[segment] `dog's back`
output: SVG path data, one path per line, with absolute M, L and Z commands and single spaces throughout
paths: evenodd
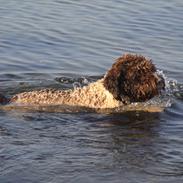
M 118 106 L 122 103 L 121 102 L 116 100 L 111 93 L 107 90 L 105 88 L 103 84 L 103 79 L 102 79 L 81 88 L 77 88 L 73 90 L 64 90 L 46 89 L 21 93 L 14 96 L 10 99 L 9 103 L 13 104 L 24 105 L 62 105 L 79 106 L 83 106 L 91 108 L 109 108 L 120 107 Z

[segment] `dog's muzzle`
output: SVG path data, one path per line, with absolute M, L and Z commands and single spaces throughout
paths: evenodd
M 157 88 L 158 86 L 158 90 L 160 93 L 165 90 L 165 81 L 163 77 L 163 76 L 160 75 L 156 73 L 154 75 L 157 79 L 158 81 L 157 86 L 158 84 Z

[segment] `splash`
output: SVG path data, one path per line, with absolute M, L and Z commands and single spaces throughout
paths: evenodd
M 178 81 L 172 78 L 168 78 L 164 73 L 162 70 L 159 70 L 157 71 L 158 75 L 159 75 L 163 77 L 165 81 L 165 90 L 166 94 L 169 94 L 170 95 L 174 93 L 174 92 L 178 92 L 182 90 L 183 89 L 183 85 L 177 82 Z
M 71 84 L 78 83 L 82 86 L 83 85 L 87 85 L 91 82 L 93 81 L 93 77 L 87 77 L 84 76 L 80 77 L 59 77 L 55 78 L 56 81 L 62 84 Z
M 161 95 L 154 97 L 146 102 L 132 103 L 128 105 L 120 107 L 119 108 L 114 110 L 115 112 L 132 111 L 139 111 L 156 112 L 160 112 L 164 110 L 164 109 L 172 106 L 172 105 L 175 101 L 175 99 L 179 98 L 180 100 L 180 96 L 183 100 L 183 85 L 179 84 L 177 81 L 177 80 L 170 78 L 167 77 L 162 70 L 158 70 L 157 73 L 159 75 L 164 78 L 165 82 L 165 91 L 163 91 Z
M 81 88 L 81 83 L 79 82 L 75 82 L 74 81 L 73 86 L 74 89 Z

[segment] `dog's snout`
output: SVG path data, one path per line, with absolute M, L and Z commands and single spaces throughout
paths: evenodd
M 160 91 L 165 89 L 165 82 L 163 76 L 160 75 L 156 73 L 154 73 L 154 75 L 157 79 L 158 90 Z
M 158 76 L 158 87 L 159 91 L 164 90 L 165 90 L 165 82 L 163 77 L 162 76 Z

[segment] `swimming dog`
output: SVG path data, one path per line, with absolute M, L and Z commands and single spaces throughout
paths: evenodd
M 33 105 L 39 106 L 58 105 L 81 106 L 92 108 L 97 108 L 101 109 L 108 108 L 114 108 L 129 104 L 135 102 L 143 102 L 148 100 L 156 96 L 161 94 L 161 91 L 165 89 L 165 82 L 162 76 L 159 75 L 155 66 L 150 59 L 140 55 L 134 54 L 125 54 L 118 58 L 102 79 L 97 80 L 97 81 L 85 86 L 71 90 L 45 89 L 39 90 L 20 93 L 15 95 L 10 98 L 7 98 L 0 94 L 0 104 L 11 104 L 26 105 L 30 106 Z

